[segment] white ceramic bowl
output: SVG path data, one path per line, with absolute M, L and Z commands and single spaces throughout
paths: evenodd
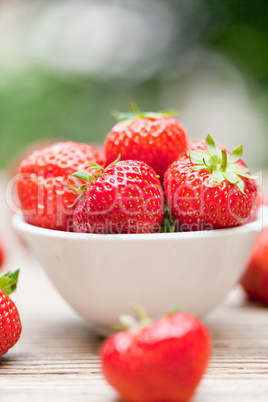
M 235 228 L 201 232 L 154 234 L 135 234 L 105 235 L 70 233 L 40 228 L 25 223 L 21 215 L 14 215 L 13 224 L 34 250 L 52 283 L 68 303 L 83 317 L 89 322 L 97 325 L 100 330 L 104 330 L 117 321 L 119 314 L 131 312 L 134 303 L 140 303 L 153 318 L 164 314 L 176 306 L 181 310 L 200 316 L 208 312 L 221 302 L 241 275 L 247 261 L 254 240 L 263 227 L 268 226 L 268 213 L 265 207 L 262 214 L 255 222 Z

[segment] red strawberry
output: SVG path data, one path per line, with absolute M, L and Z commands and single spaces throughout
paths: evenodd
M 127 330 L 116 333 L 106 340 L 101 349 L 102 370 L 106 379 L 116 390 L 124 401 L 143 402 L 185 402 L 191 398 L 206 369 L 211 353 L 211 342 L 209 333 L 205 326 L 196 318 L 188 314 L 174 313 L 152 322 L 145 316 L 141 322 L 137 323 L 123 316 L 123 321 L 130 321 L 131 327 Z
M 1 274 L 0 277 L 0 357 L 4 354 L 11 348 L 14 346 L 20 337 L 21 331 L 22 330 L 20 318 L 18 311 L 13 301 L 9 297 L 10 294 L 15 291 L 19 274 L 19 270 L 18 270 L 10 274 Z
M 18 195 L 21 203 L 21 207 L 25 221 L 36 226 L 60 230 L 72 230 L 72 219 L 74 207 L 69 208 L 74 202 L 76 197 L 70 190 L 68 183 L 68 177 L 79 169 L 84 169 L 88 167 L 90 163 L 103 163 L 102 158 L 96 150 L 88 144 L 84 144 L 71 142 L 65 142 L 56 144 L 38 151 L 34 152 L 21 163 L 20 168 L 20 176 L 18 182 Z
M 246 165 L 241 161 L 242 147 L 239 147 L 229 154 L 224 150 L 220 150 L 215 144 L 211 136 L 207 136 L 206 143 L 208 151 L 202 150 L 191 151 L 189 158 L 182 158 L 173 163 L 168 169 L 165 175 L 164 185 L 167 203 L 175 220 L 176 220 L 182 231 L 211 229 L 232 227 L 246 223 L 248 218 L 255 207 L 257 199 L 257 189 L 254 177 L 249 174 Z
M 260 235 L 253 249 L 251 257 L 246 271 L 241 281 L 241 283 L 249 298 L 251 300 L 260 302 L 268 306 L 268 228 L 266 228 Z
M 99 167 L 94 177 L 87 172 L 79 172 L 73 175 L 78 178 L 89 182 L 88 186 L 81 186 L 86 192 L 76 208 L 74 215 L 74 229 L 79 232 L 102 233 L 145 233 L 156 232 L 160 227 L 163 220 L 164 198 L 161 186 L 155 172 L 149 166 L 142 162 L 129 160 L 125 161 L 116 162 L 110 165 L 106 169 Z
M 115 125 L 107 137 L 105 146 L 106 162 L 111 163 L 121 154 L 121 160 L 131 159 L 144 161 L 156 171 L 162 179 L 167 168 L 186 148 L 187 142 L 186 133 L 180 122 L 169 114 L 171 113 L 166 111 L 155 113 L 144 113 L 139 111 L 135 104 L 132 108 L 132 113 L 118 114 L 119 123 Z

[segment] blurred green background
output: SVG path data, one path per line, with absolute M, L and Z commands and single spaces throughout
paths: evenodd
M 48 1 L 2 0 L 0 4 L 0 167 L 4 167 L 28 145 L 41 139 L 60 138 L 88 142 L 103 141 L 115 121 L 109 114 L 112 109 L 127 110 L 130 101 L 135 100 L 143 110 L 178 109 L 180 118 L 192 139 L 204 138 L 209 132 L 219 141 L 230 147 L 245 144 L 245 160 L 255 168 L 267 165 L 268 128 L 268 23 L 267 2 L 263 0 L 248 1 L 242 0 L 75 0 Z

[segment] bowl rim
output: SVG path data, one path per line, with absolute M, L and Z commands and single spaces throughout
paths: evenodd
M 13 227 L 22 233 L 32 234 L 44 237 L 67 239 L 86 239 L 107 241 L 116 240 L 132 241 L 139 240 L 145 241 L 152 240 L 159 240 L 159 241 L 175 239 L 186 239 L 207 238 L 222 237 L 234 235 L 240 235 L 252 231 L 257 232 L 261 232 L 264 228 L 268 226 L 268 207 L 262 206 L 259 211 L 257 219 L 244 225 L 228 228 L 209 230 L 186 232 L 164 233 L 153 233 L 145 234 L 141 233 L 133 234 L 99 234 L 85 233 L 69 232 L 50 229 L 35 226 L 25 222 L 23 216 L 22 212 L 15 213 L 12 219 Z

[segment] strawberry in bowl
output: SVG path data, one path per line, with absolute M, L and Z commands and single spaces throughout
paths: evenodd
M 19 170 L 20 175 L 17 183 L 18 195 L 25 221 L 33 225 L 57 230 L 72 231 L 72 218 L 74 210 L 74 203 L 76 196 L 71 192 L 68 181 L 72 174 L 78 170 L 88 167 L 90 163 L 97 163 L 102 164 L 103 160 L 99 153 L 91 146 L 87 144 L 77 143 L 68 141 L 68 142 L 57 143 L 33 153 L 21 162 Z
M 242 153 L 242 147 L 238 147 L 230 153 L 225 149 L 221 149 L 215 145 L 215 143 L 211 136 L 208 136 L 202 150 L 201 145 L 195 144 L 195 150 L 190 150 L 189 155 L 185 154 L 171 165 L 167 170 L 165 176 L 164 184 L 166 199 L 169 208 L 181 231 L 206 230 L 233 227 L 246 223 L 255 207 L 257 200 L 257 186 L 255 181 L 255 177 L 250 174 L 246 165 L 241 159 Z
M 88 183 L 81 186 L 76 192 L 83 192 L 82 197 L 74 213 L 74 227 L 76 232 L 103 233 L 151 233 L 156 232 L 160 229 L 164 216 L 164 195 L 159 181 L 154 171 L 149 166 L 142 162 L 129 160 L 125 161 L 121 161 L 117 160 L 105 168 L 95 164 L 91 166 L 96 170 L 94 176 L 86 171 L 81 171 L 73 174 L 73 176 Z
M 174 111 L 146 112 L 141 112 L 134 103 L 132 106 L 132 111 L 129 113 L 118 113 L 114 116 L 120 121 L 112 128 L 106 139 L 105 148 L 106 163 L 111 163 L 121 154 L 121 160 L 136 160 L 143 161 L 153 168 L 162 180 L 167 167 L 182 153 L 186 150 L 187 144 L 187 134 L 181 123 L 173 116 Z

